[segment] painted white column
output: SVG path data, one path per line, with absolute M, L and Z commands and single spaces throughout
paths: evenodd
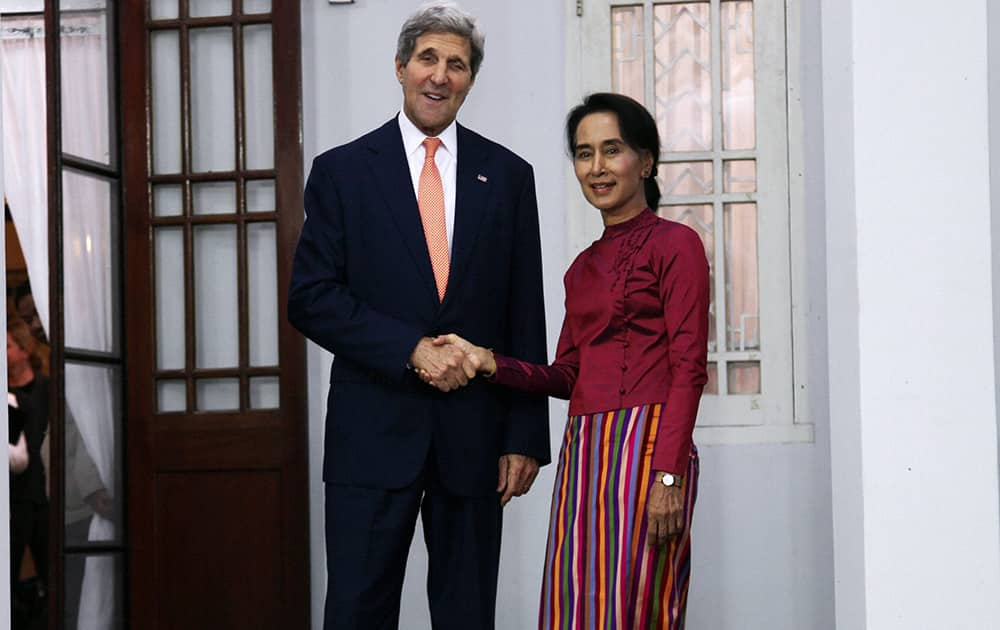
M 994 329 L 988 79 L 988 1 L 959 0 L 946 4 L 908 0 L 823 0 L 823 51 L 827 205 L 831 432 L 837 628 L 850 629 L 1000 629 L 1000 531 Z

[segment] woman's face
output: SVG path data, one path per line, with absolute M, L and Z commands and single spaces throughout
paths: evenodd
M 610 112 L 597 112 L 585 116 L 577 127 L 575 135 L 575 152 L 573 157 L 576 176 L 588 201 L 606 215 L 636 214 L 646 207 L 643 179 L 652 167 L 653 157 L 646 152 L 639 153 L 630 147 L 621 137 L 617 116 Z
M 28 353 L 17 343 L 9 332 L 7 334 L 7 356 L 8 368 L 16 366 L 29 359 Z

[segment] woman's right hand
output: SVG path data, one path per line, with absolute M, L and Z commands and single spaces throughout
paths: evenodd
M 25 435 L 23 431 L 19 435 L 18 440 L 16 444 L 9 444 L 9 472 L 16 474 L 22 473 L 28 466 L 30 457 L 27 449 Z
M 449 344 L 455 346 L 466 355 L 467 366 L 477 373 L 491 375 L 495 374 L 496 370 L 496 363 L 492 352 L 485 348 L 476 345 L 453 333 L 452 334 L 440 335 L 433 340 L 433 343 L 438 346 Z

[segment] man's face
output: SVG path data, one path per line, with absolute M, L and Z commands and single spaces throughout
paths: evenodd
M 470 60 L 472 47 L 466 38 L 450 33 L 426 33 L 417 38 L 412 57 L 404 64 L 400 59 L 396 58 L 396 73 L 404 93 L 403 113 L 427 136 L 436 136 L 454 120 L 473 83 Z

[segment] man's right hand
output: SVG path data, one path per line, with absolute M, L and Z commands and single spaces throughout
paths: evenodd
M 450 391 L 466 385 L 469 379 L 474 377 L 476 372 L 466 361 L 465 353 L 460 349 L 452 345 L 446 345 L 436 346 L 430 338 L 425 337 L 420 339 L 410 358 L 410 365 L 423 376 L 425 381 L 429 379 L 437 387 L 442 391 Z
M 435 346 L 451 345 L 460 349 L 465 355 L 467 375 L 472 369 L 472 374 L 481 373 L 489 375 L 495 374 L 497 367 L 494 356 L 490 350 L 476 345 L 455 334 L 451 333 L 434 338 L 433 342 Z

